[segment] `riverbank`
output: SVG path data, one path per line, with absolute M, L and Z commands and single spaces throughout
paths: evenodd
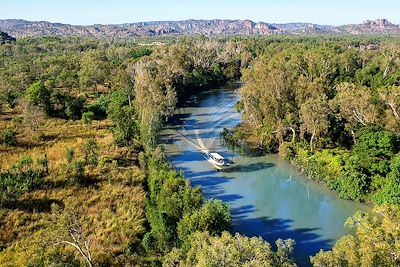
M 274 142 L 262 140 L 260 136 L 255 134 L 251 127 L 244 123 L 238 125 L 229 129 L 224 129 L 221 135 L 222 141 L 230 150 L 247 155 L 264 155 L 268 153 L 275 153 L 294 166 L 309 179 L 322 184 L 331 190 L 336 191 L 341 198 L 365 203 L 369 205 L 380 204 L 392 200 L 394 192 L 385 192 L 386 185 L 384 179 L 386 174 L 390 175 L 391 163 L 391 158 L 394 157 L 393 148 L 397 142 L 397 138 L 392 134 L 386 131 L 378 129 L 374 129 L 372 135 L 370 128 L 362 129 L 355 134 L 358 141 L 353 148 L 322 148 L 311 150 L 310 145 L 304 142 L 288 141 L 283 142 L 279 146 Z M 380 138 L 385 138 L 383 142 L 379 143 Z
M 165 148 L 165 152 L 178 171 L 181 171 L 192 186 L 201 186 L 203 192 L 206 199 L 216 198 L 228 203 L 231 209 L 232 219 L 232 233 L 237 232 L 247 236 L 259 236 L 268 242 L 272 244 L 279 238 L 293 238 L 296 242 L 294 253 L 296 261 L 302 266 L 310 265 L 309 256 L 313 255 L 321 249 L 327 250 L 331 248 L 338 239 L 347 234 L 352 233 L 343 227 L 346 219 L 364 206 L 353 202 L 339 199 L 335 193 L 309 181 L 283 160 L 279 159 L 277 155 L 255 156 L 240 155 L 226 148 L 221 141 L 221 133 L 224 128 L 232 128 L 241 123 L 241 117 L 235 107 L 238 100 L 238 94 L 230 88 L 219 88 L 199 93 L 196 99 L 188 100 L 183 107 L 177 110 L 174 117 L 161 133 L 161 141 Z M 205 147 L 210 151 L 217 151 L 228 158 L 234 160 L 234 166 L 222 172 L 217 172 L 202 156 L 199 147 Z

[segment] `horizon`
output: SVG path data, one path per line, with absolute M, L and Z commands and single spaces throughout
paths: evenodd
M 362 21 L 346 23 L 347 24 L 336 24 L 338 25 L 330 24 L 322 24 L 314 22 L 306 21 L 289 21 L 285 22 L 263 21 L 258 21 L 250 19 L 237 19 L 233 18 L 227 19 L 215 18 L 205 19 L 199 18 L 193 19 L 193 18 L 173 20 L 158 20 L 140 21 L 136 21 L 116 23 L 104 23 L 82 24 L 64 23 L 64 22 L 44 20 L 30 20 L 18 18 L 5 18 L 7 19 L 0 18 L 0 20 L 20 20 L 30 22 L 47 22 L 55 24 L 59 23 L 64 25 L 81 26 L 105 25 L 117 25 L 128 24 L 141 23 L 164 22 L 178 22 L 191 21 L 189 20 L 196 21 L 210 21 L 214 20 L 229 21 L 244 21 L 248 20 L 256 23 L 279 24 L 311 24 L 325 26 L 338 26 L 354 24 L 354 25 L 363 23 L 366 21 L 374 21 L 382 19 L 386 19 L 393 24 L 400 24 L 394 22 L 389 19 L 385 18 L 367 18 Z
M 379 2 L 368 0 L 351 2 L 343 0 L 324 2 L 313 0 L 292 1 L 284 0 L 279 2 L 255 0 L 249 0 L 244 3 L 238 0 L 227 1 L 223 0 L 216 2 L 209 0 L 186 2 L 181 2 L 177 0 L 164 1 L 160 0 L 155 0 L 144 3 L 135 1 L 121 0 L 110 1 L 104 0 L 91 0 L 81 1 L 77 0 L 63 1 L 39 0 L 33 2 L 26 0 L 16 0 L 7 2 L 2 5 L 3 14 L 8 14 L 0 19 L 19 19 L 29 21 L 45 21 L 49 22 L 85 26 L 99 24 L 103 25 L 148 22 L 162 21 L 211 20 L 215 19 L 224 20 L 251 20 L 255 22 L 261 22 L 281 24 L 288 23 L 305 23 L 336 26 L 347 24 L 359 24 L 366 20 L 372 20 L 384 18 L 395 24 L 400 24 L 397 12 L 400 8 L 400 2 L 389 0 Z

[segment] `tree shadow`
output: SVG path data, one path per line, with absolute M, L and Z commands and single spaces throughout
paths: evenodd
M 273 163 L 263 162 L 259 162 L 257 163 L 253 163 L 245 165 L 239 165 L 241 164 L 236 165 L 234 164 L 230 167 L 223 170 L 226 172 L 246 172 L 246 173 L 264 169 L 271 168 L 276 166 L 277 165 Z
M 23 210 L 23 211 L 32 213 L 37 212 L 43 212 L 47 213 L 51 212 L 51 206 L 52 204 L 56 204 L 63 208 L 65 204 L 61 201 L 56 199 L 40 198 L 42 199 L 36 199 L 18 200 L 6 203 L 4 205 L 5 208 L 16 210 Z

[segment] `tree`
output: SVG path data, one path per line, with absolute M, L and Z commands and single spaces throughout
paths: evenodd
M 162 125 L 162 119 L 171 115 L 177 102 L 177 94 L 169 81 L 170 77 L 164 77 L 161 68 L 163 67 L 152 62 L 143 62 L 139 61 L 136 65 L 134 79 L 135 77 L 135 106 L 138 112 L 141 133 L 140 135 L 144 144 L 151 147 L 155 146 L 159 131 Z
M 397 206 L 383 206 L 374 208 L 373 213 L 371 214 L 358 211 L 356 214 L 347 220 L 345 225 L 355 229 L 355 234 L 342 237 L 335 245 L 331 251 L 321 251 L 311 258 L 312 265 L 317 267 L 342 266 L 398 266 L 400 263 L 400 229 L 398 226 L 400 222 L 400 208 Z
M 25 93 L 27 99 L 29 103 L 35 106 L 42 108 L 48 115 L 51 111 L 51 102 L 50 104 L 51 91 L 47 89 L 41 81 L 37 81 L 39 82 L 34 83 L 29 87 L 27 89 Z
M 30 103 L 26 101 L 22 101 L 20 104 L 22 110 L 23 120 L 23 125 L 27 127 L 28 127 L 34 131 L 38 131 L 40 127 L 44 124 L 45 116 L 44 112 L 41 108 Z
M 93 267 L 93 263 L 90 245 L 91 245 L 91 239 L 85 235 L 83 230 L 82 219 L 79 213 L 74 209 L 67 209 L 66 211 L 62 212 L 59 206 L 52 204 L 52 217 L 53 223 L 55 227 L 54 231 L 55 237 L 57 240 L 54 244 L 54 246 L 64 245 L 73 247 L 83 258 L 86 262 L 89 267 Z
M 339 109 L 341 115 L 350 125 L 351 129 L 356 128 L 357 124 L 364 126 L 366 126 L 371 123 L 377 122 L 378 118 L 377 108 L 372 102 L 372 97 L 371 93 L 367 88 L 363 87 L 350 83 L 345 82 L 338 85 L 337 88 L 337 94 L 335 97 L 335 102 Z
M 99 147 L 96 140 L 94 138 L 90 138 L 84 143 L 81 149 L 81 151 L 83 155 L 85 163 L 88 164 L 97 165 L 98 159 L 98 153 L 100 148 Z
M 108 104 L 107 112 L 108 116 L 112 121 L 114 125 L 113 134 L 114 132 L 114 139 L 115 143 L 121 146 L 126 146 L 132 144 L 135 139 L 139 141 L 139 130 L 137 124 L 135 111 L 133 107 L 127 106 L 123 101 L 121 104 L 120 98 L 116 97 Z
M 81 87 L 84 88 L 92 87 L 97 92 L 97 87 L 105 82 L 109 70 L 105 54 L 101 51 L 95 50 L 91 50 L 85 53 L 81 59 L 80 64 L 79 78 Z
M 187 251 L 180 249 L 174 249 L 164 257 L 163 267 L 184 266 L 210 266 L 214 267 L 221 266 L 253 266 L 257 267 L 266 266 L 296 266 L 290 258 L 293 249 L 294 241 L 289 239 L 284 241 L 277 240 L 278 250 L 277 254 L 273 252 L 269 244 L 258 237 L 249 238 L 237 234 L 234 236 L 227 232 L 222 232 L 221 236 L 213 236 L 206 232 L 196 232 L 189 237 L 190 245 Z
M 307 99 L 300 107 L 300 111 L 301 131 L 307 133 L 311 134 L 310 143 L 310 148 L 313 152 L 314 144 L 314 140 L 318 140 L 321 136 L 327 134 L 329 124 L 328 117 L 330 111 L 326 95 L 319 96 L 321 97 Z
M 229 231 L 231 227 L 231 218 L 230 213 L 229 206 L 221 201 L 217 200 L 209 200 L 197 211 L 192 214 L 186 214 L 183 218 L 178 225 L 178 232 L 179 238 L 183 241 L 187 241 L 189 235 L 197 231 L 208 231 L 212 235 L 218 235 L 225 231 Z
M 392 118 L 392 121 L 394 118 L 395 123 L 391 123 L 393 124 L 391 126 L 389 120 L 387 124 L 389 127 L 389 129 L 392 129 L 397 132 L 400 132 L 399 126 L 400 122 L 400 113 L 399 115 L 400 109 L 399 111 L 400 105 L 400 86 L 390 86 L 386 87 L 383 87 L 378 90 L 380 98 L 385 104 L 388 108 L 387 112 L 388 116 L 388 118 Z
M 374 201 L 378 204 L 395 204 L 400 206 L 400 156 L 398 153 L 392 160 L 390 168 L 390 172 L 387 177 L 384 185 L 382 189 L 375 196 Z
M 389 169 L 390 161 L 394 154 L 398 152 L 398 140 L 396 136 L 391 132 L 382 129 L 378 127 L 371 126 L 369 127 L 363 127 L 356 132 L 356 142 L 353 147 L 352 154 L 357 156 L 360 160 L 359 165 L 368 171 L 369 176 L 377 174 L 385 176 Z

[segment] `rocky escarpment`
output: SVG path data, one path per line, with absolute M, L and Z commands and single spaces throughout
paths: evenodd
M 18 38 L 22 37 L 39 36 L 64 36 L 122 38 L 153 36 L 199 35 L 213 36 L 236 35 L 263 35 L 286 34 L 308 35 L 323 34 L 352 34 L 356 35 L 363 34 L 385 34 L 400 35 L 400 26 L 392 23 L 385 19 L 380 19 L 372 21 L 368 20 L 361 24 L 351 24 L 339 26 L 322 25 L 307 23 L 295 23 L 273 24 L 262 22 L 257 23 L 250 20 L 195 20 L 173 21 L 162 21 L 131 23 L 108 25 L 93 25 L 83 26 L 39 21 L 9 20 L 0 20 L 0 30 L 5 31 Z
M 1 32 L 0 30 L 0 45 L 8 43 L 12 43 L 16 41 L 17 40 L 13 37 L 9 35 L 5 32 Z
M 386 19 L 378 19 L 373 21 L 369 20 L 364 21 L 362 24 L 354 24 L 344 25 L 336 28 L 338 31 L 343 32 L 350 34 L 357 35 L 389 35 L 387 34 L 396 35 L 400 35 L 400 26 L 392 23 Z

